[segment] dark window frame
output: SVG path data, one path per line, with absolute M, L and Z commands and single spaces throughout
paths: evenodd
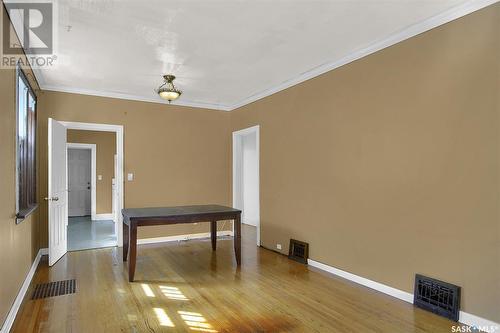
M 36 193 L 37 189 L 37 158 L 36 154 L 37 134 L 36 130 L 37 124 L 37 97 L 28 80 L 26 75 L 18 63 L 16 69 L 16 144 L 16 224 L 20 223 L 28 216 L 35 211 L 38 206 L 38 202 Z M 25 103 L 23 111 L 26 115 L 25 131 L 26 135 L 25 141 L 20 139 L 20 117 L 24 115 L 21 111 L 20 100 L 21 94 L 25 94 Z M 19 91 L 20 79 L 26 88 L 25 91 Z M 34 104 L 34 108 L 30 110 L 30 99 Z

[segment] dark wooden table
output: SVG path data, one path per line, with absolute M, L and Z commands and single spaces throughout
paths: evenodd
M 144 226 L 166 225 L 184 223 L 210 222 L 211 226 L 211 234 L 212 250 L 216 251 L 217 227 L 217 221 L 222 220 L 234 220 L 234 247 L 237 266 L 241 265 L 241 210 L 218 205 L 197 205 L 193 206 L 182 206 L 168 207 L 146 208 L 134 208 L 122 210 L 123 220 L 123 261 L 127 261 L 127 255 L 130 255 L 129 266 L 129 281 L 132 282 L 134 278 L 137 250 L 137 227 Z

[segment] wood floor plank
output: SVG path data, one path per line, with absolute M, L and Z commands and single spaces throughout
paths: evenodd
M 376 332 L 449 333 L 455 323 L 416 308 L 409 304 L 367 288 L 292 261 L 281 255 L 255 246 L 255 228 L 243 226 L 242 267 L 237 267 L 233 252 L 232 239 L 218 240 L 216 253 L 212 252 L 210 239 L 139 246 L 135 282 L 129 284 L 126 263 L 122 262 L 121 249 L 113 248 L 71 252 L 50 269 L 45 259 L 38 267 L 30 291 L 35 284 L 74 278 L 78 281 L 76 294 L 36 300 L 25 299 L 11 332 L 261 332 Z

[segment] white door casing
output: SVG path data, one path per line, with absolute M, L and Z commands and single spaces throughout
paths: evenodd
M 91 190 L 92 184 L 91 173 L 91 164 L 92 158 L 90 149 L 76 149 L 68 148 L 68 216 L 86 216 L 91 215 Z
M 115 221 L 115 231 L 117 238 L 117 246 L 123 246 L 122 221 L 122 216 L 121 211 L 124 206 L 124 180 L 123 176 L 124 172 L 124 129 L 122 125 L 103 124 L 60 121 L 68 129 L 112 132 L 116 133 L 116 149 L 117 161 L 115 179 L 116 177 L 116 184 L 117 198 L 116 205 L 117 217 Z
M 245 180 L 244 173 L 244 149 L 243 145 L 245 136 L 254 135 L 255 139 L 254 147 L 255 152 L 251 153 L 254 166 L 252 167 L 254 174 L 252 177 L 248 177 L 247 181 L 249 180 L 253 181 L 254 189 L 246 194 L 252 193 L 251 195 L 255 196 L 252 204 L 254 212 L 251 216 L 252 223 L 250 224 L 257 226 L 257 245 L 260 246 L 260 161 L 260 126 L 257 125 L 252 127 L 233 132 L 232 134 L 233 152 L 233 207 L 237 208 L 242 210 L 242 218 L 245 218 L 245 199 L 244 184 Z
M 66 148 L 67 132 L 66 127 L 57 121 L 50 118 L 48 120 L 48 195 L 46 199 L 48 202 L 49 250 L 49 266 L 54 265 L 67 251 L 67 224 L 68 220 L 67 205 L 67 146 Z
M 114 174 L 112 180 L 112 207 L 113 221 L 117 221 L 118 220 L 118 216 L 117 203 L 119 199 L 118 196 L 117 186 L 116 179 L 116 175 L 118 174 L 117 165 L 117 156 L 115 153 L 114 158 Z

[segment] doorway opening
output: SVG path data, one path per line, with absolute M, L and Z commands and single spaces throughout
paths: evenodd
M 48 124 L 48 191 L 46 199 L 48 203 L 49 259 L 49 266 L 54 265 L 68 250 L 72 250 L 111 246 L 122 246 L 123 242 L 121 210 L 124 204 L 123 185 L 123 126 L 117 125 L 58 121 L 49 117 Z M 101 165 L 100 153 L 107 150 L 100 149 L 100 143 L 89 140 L 79 140 L 72 134 L 71 130 L 77 130 L 82 133 L 107 133 L 113 137 L 112 148 L 106 153 L 108 166 Z M 85 234 L 87 243 L 73 246 L 71 243 L 73 224 L 76 229 L 76 236 Z M 89 210 L 89 190 L 90 192 L 90 215 Z M 102 193 L 102 185 L 106 191 Z
M 112 132 L 80 130 L 68 129 L 67 134 L 68 206 L 68 222 L 67 233 L 68 251 L 80 250 L 116 246 L 115 220 L 113 188 L 114 187 L 115 169 L 114 162 L 116 150 L 116 135 Z
M 242 210 L 242 223 L 256 227 L 257 245 L 260 246 L 260 186 L 259 163 L 260 153 L 259 136 L 260 128 L 258 125 L 238 131 L 233 132 L 233 206 L 238 209 Z

